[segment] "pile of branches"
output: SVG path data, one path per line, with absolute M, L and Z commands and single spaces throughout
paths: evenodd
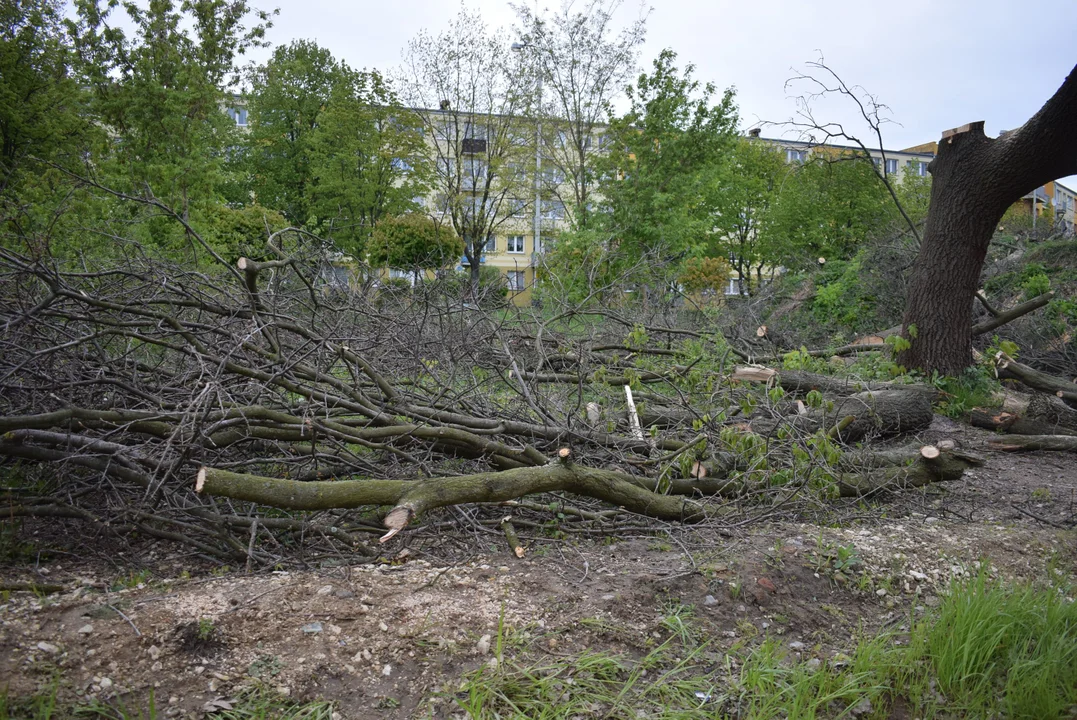
M 427 284 L 406 295 L 326 284 L 326 255 L 296 232 L 286 231 L 271 238 L 264 257 L 192 270 L 123 246 L 108 268 L 73 270 L 0 249 L 0 459 L 5 479 L 0 515 L 70 518 L 106 535 L 138 534 L 182 542 L 211 557 L 266 565 L 282 560 L 282 534 L 374 557 L 373 534 L 387 538 L 425 521 L 429 510 L 467 503 L 503 503 L 535 493 L 562 493 L 599 500 L 613 510 L 576 513 L 599 523 L 618 513 L 680 522 L 743 523 L 750 501 L 784 504 L 807 488 L 833 498 L 952 479 L 980 460 L 950 445 L 842 453 L 841 444 L 920 429 L 931 421 L 931 388 L 843 384 L 820 376 L 734 367 L 736 356 L 720 336 L 647 324 L 615 313 L 484 311 Z M 797 399 L 822 389 L 840 399 L 825 404 Z

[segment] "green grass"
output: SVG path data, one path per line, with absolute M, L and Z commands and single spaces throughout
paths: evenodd
M 1055 590 L 1037 590 L 1027 586 L 1011 588 L 990 584 L 981 574 L 959 592 L 952 593 L 940 607 L 936 621 L 922 638 L 924 652 L 934 666 L 940 692 L 971 712 L 983 712 L 1001 707 L 1010 718 L 1059 718 L 1077 709 L 1077 604 L 1064 600 Z
M 792 657 L 778 638 L 765 638 L 752 649 L 719 650 L 709 641 L 687 605 L 668 604 L 656 627 L 664 640 L 640 656 L 588 651 L 568 657 L 545 658 L 531 664 L 504 662 L 496 670 L 486 666 L 466 676 L 462 689 L 447 699 L 475 720 L 541 718 L 545 720 L 566 720 L 579 717 L 702 719 L 734 717 L 743 720 L 846 718 L 870 708 L 862 717 L 886 718 L 897 703 L 917 717 L 1065 718 L 1077 716 L 1077 604 L 1064 600 L 1057 590 L 992 584 L 982 575 L 954 586 L 938 608 L 905 634 L 885 633 L 860 639 L 851 653 L 820 662 Z

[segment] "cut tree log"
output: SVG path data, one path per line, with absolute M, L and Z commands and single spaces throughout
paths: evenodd
M 751 421 L 751 429 L 758 434 L 772 437 L 783 425 L 809 434 L 825 429 L 829 435 L 846 443 L 856 442 L 870 436 L 883 437 L 892 436 L 924 429 L 931 423 L 933 416 L 931 397 L 928 393 L 915 389 L 894 389 L 872 390 L 837 399 L 829 411 L 814 410 L 807 415 L 794 415 L 783 418 L 760 418 Z
M 934 446 L 915 447 L 884 453 L 866 453 L 850 454 L 842 460 L 842 467 L 852 467 L 851 471 L 841 472 L 837 477 L 840 495 L 844 497 L 854 497 L 872 494 L 884 490 L 896 490 L 918 487 L 937 482 L 951 481 L 961 478 L 965 471 L 983 465 L 983 458 L 960 450 L 947 444 L 940 443 Z
M 1024 451 L 1047 450 L 1077 452 L 1077 437 L 1065 435 L 1013 435 L 999 438 L 994 438 L 988 441 L 988 446 L 995 450 L 1006 451 Z
M 1043 393 L 1030 394 L 1007 391 L 1001 397 L 1001 408 L 977 408 L 968 413 L 967 420 L 974 426 L 1011 434 L 1032 435 L 1066 435 L 1077 436 L 1077 411 L 1067 405 L 1056 396 Z
M 835 402 L 833 411 L 827 414 L 831 417 L 855 416 L 855 420 L 841 430 L 840 437 L 845 442 L 854 442 L 870 435 L 879 436 L 890 436 L 925 429 L 933 419 L 932 403 L 927 393 L 918 390 L 886 389 L 858 393 Z
M 517 558 L 523 558 L 525 553 L 525 549 L 522 545 L 511 521 L 511 516 L 506 516 L 501 523 L 501 528 L 512 551 Z
M 828 394 L 845 395 L 874 390 L 897 390 L 922 393 L 932 400 L 938 395 L 938 390 L 932 386 L 921 384 L 909 384 L 868 381 L 852 378 L 843 378 L 804 371 L 788 370 L 777 371 L 770 368 L 747 366 L 737 366 L 730 379 L 752 382 L 776 383 L 789 393 L 805 394 L 813 390 Z

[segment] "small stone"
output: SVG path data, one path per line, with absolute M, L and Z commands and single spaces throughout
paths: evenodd
M 36 644 L 37 649 L 49 654 L 54 654 L 58 653 L 60 649 L 57 645 L 44 641 L 42 641 Z
M 339 589 L 334 593 L 335 597 L 343 599 L 351 598 L 355 597 L 355 593 L 350 590 L 342 588 L 343 589 Z
M 790 649 L 797 652 L 804 650 L 806 646 L 804 642 L 797 641 L 789 643 Z
M 175 704 L 179 702 L 179 697 L 174 695 L 169 697 L 168 704 Z
M 388 625 L 383 621 L 379 623 L 379 629 L 383 632 L 387 632 L 389 629 Z
M 79 628 L 77 632 L 82 635 L 88 635 L 94 632 L 94 628 L 92 624 L 86 624 Z
M 372 654 L 370 650 L 365 648 L 362 652 L 362 656 L 365 660 L 370 661 L 372 660 Z
M 486 663 L 489 668 L 493 670 L 497 670 L 499 665 L 498 657 L 491 657 Z
M 942 521 L 939 518 L 931 516 L 924 519 L 924 524 L 936 524 Z
M 739 604 L 736 609 L 737 611 L 742 613 L 747 611 L 747 607 L 743 604 Z
M 479 640 L 476 645 L 476 649 L 479 654 L 486 654 L 490 651 L 491 643 L 491 636 L 488 634 L 484 634 Z
M 365 658 L 364 654 L 370 651 L 360 651 L 355 654 L 351 659 L 352 662 L 358 663 L 365 659 L 369 658 Z
M 382 669 L 381 674 L 386 677 L 390 676 L 392 671 L 392 667 L 390 664 L 386 664 Z
M 887 590 L 884 588 L 879 588 L 876 592 L 875 594 L 879 597 L 885 597 L 887 594 Z
M 819 658 L 810 658 L 805 664 L 808 669 L 815 670 L 821 666 L 821 662 Z
M 718 603 L 717 599 L 712 595 L 707 595 L 704 599 L 704 606 L 712 606 Z
M 291 695 L 291 689 L 287 686 L 283 685 L 277 687 L 277 692 L 281 695 L 287 697 Z
M 324 630 L 321 621 L 315 621 L 302 626 L 302 632 L 309 634 L 315 634 L 320 633 Z
M 761 587 L 771 592 L 777 592 L 777 587 L 772 581 L 765 577 L 761 577 L 757 580 L 757 584 Z
M 612 601 L 616 599 L 616 595 L 614 594 L 606 594 L 601 596 L 602 601 Z
M 199 675 L 205 672 L 205 666 L 196 666 L 194 669 L 194 673 Z
M 342 629 L 338 626 L 331 624 L 328 626 L 328 630 L 333 636 L 338 636 L 342 633 Z
M 99 682 L 99 685 L 102 690 L 108 690 L 113 686 L 113 682 L 110 678 L 106 677 L 102 677 Z
M 148 653 L 153 660 L 157 660 L 161 654 L 161 650 L 155 645 L 151 645 L 148 649 Z
M 156 672 L 160 672 L 163 668 L 163 663 L 157 660 L 151 667 L 151 671 Z
M 858 716 L 870 714 L 873 708 L 869 699 L 868 698 L 864 698 L 848 711 L 854 716 Z
M 330 583 L 330 585 L 326 585 L 319 588 L 316 593 L 319 596 L 323 596 L 333 592 L 334 588 Z

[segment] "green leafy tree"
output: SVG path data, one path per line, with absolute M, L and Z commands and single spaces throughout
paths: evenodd
M 151 194 L 187 218 L 195 205 L 216 203 L 217 191 L 224 178 L 224 151 L 236 144 L 235 127 L 223 110 L 227 89 L 236 82 L 236 58 L 251 47 L 261 45 L 269 15 L 251 10 L 244 0 L 153 0 L 146 5 L 99 0 L 74 0 L 74 19 L 67 21 L 77 55 L 78 81 L 90 91 L 90 116 L 106 129 L 110 139 L 100 147 L 97 156 L 104 180 L 117 189 L 140 195 Z M 127 16 L 119 23 L 112 23 L 111 15 L 118 5 Z
M 335 90 L 344 80 L 345 69 L 329 51 L 310 41 L 298 40 L 275 49 L 269 61 L 253 69 L 248 76 L 250 91 L 248 95 L 248 131 L 246 157 L 251 189 L 260 204 L 281 211 L 293 224 L 301 226 L 307 223 L 314 179 L 313 148 L 315 132 Z
M 74 58 L 62 24 L 63 5 L 56 0 L 11 0 L 0 4 L 0 244 L 38 258 L 49 256 L 61 244 L 56 238 L 66 233 L 69 206 L 82 200 L 71 178 L 55 166 L 78 169 L 93 137 L 100 134 L 84 115 L 84 96 L 72 75 L 71 65 Z
M 764 250 L 768 262 L 780 264 L 788 268 L 803 268 L 815 263 L 819 257 L 829 260 L 851 258 L 866 237 L 894 224 L 897 214 L 886 187 L 879 180 L 870 159 L 858 155 L 829 157 L 819 152 L 815 158 L 799 167 L 784 181 L 769 213 L 768 241 Z
M 420 271 L 443 268 L 457 261 L 463 251 L 463 243 L 450 226 L 438 222 L 427 216 L 419 214 L 410 214 L 383 219 L 375 226 L 368 249 L 368 259 L 372 266 L 385 267 L 415 272 L 417 277 L 421 275 Z
M 708 254 L 727 259 L 738 274 L 738 287 L 741 295 L 751 294 L 751 271 L 760 273 L 765 266 L 776 267 L 785 253 L 780 249 L 781 241 L 774 237 L 771 214 L 782 184 L 795 168 L 787 164 L 781 150 L 768 143 L 743 137 L 735 143 L 725 161 L 716 167 L 707 190 L 706 202 L 708 207 L 711 230 Z
M 81 117 L 80 94 L 70 72 L 71 52 L 65 40 L 61 16 L 63 4 L 56 0 L 10 0 L 0 4 L 0 196 L 4 195 L 19 173 L 33 158 L 56 160 L 76 149 L 75 141 L 84 135 L 86 124 Z
M 687 66 L 683 72 L 675 68 L 676 53 L 667 49 L 655 60 L 651 74 L 641 74 L 635 85 L 627 89 L 630 106 L 628 113 L 610 120 L 611 149 L 604 161 L 604 173 L 600 186 L 606 204 L 602 223 L 615 242 L 621 262 L 647 268 L 649 275 L 672 279 L 682 258 L 704 252 L 710 235 L 710 218 L 705 201 L 709 182 L 724 156 L 734 146 L 736 115 L 732 90 L 728 90 L 714 103 L 715 86 L 700 83 L 692 78 L 693 66 Z
M 420 203 L 431 187 L 432 175 L 420 119 L 416 113 L 402 107 L 382 76 L 375 71 L 355 71 L 343 68 L 325 109 L 320 113 L 309 143 L 310 181 L 306 201 L 310 216 L 308 223 L 341 249 L 360 257 L 372 229 L 384 218 L 421 210 Z

